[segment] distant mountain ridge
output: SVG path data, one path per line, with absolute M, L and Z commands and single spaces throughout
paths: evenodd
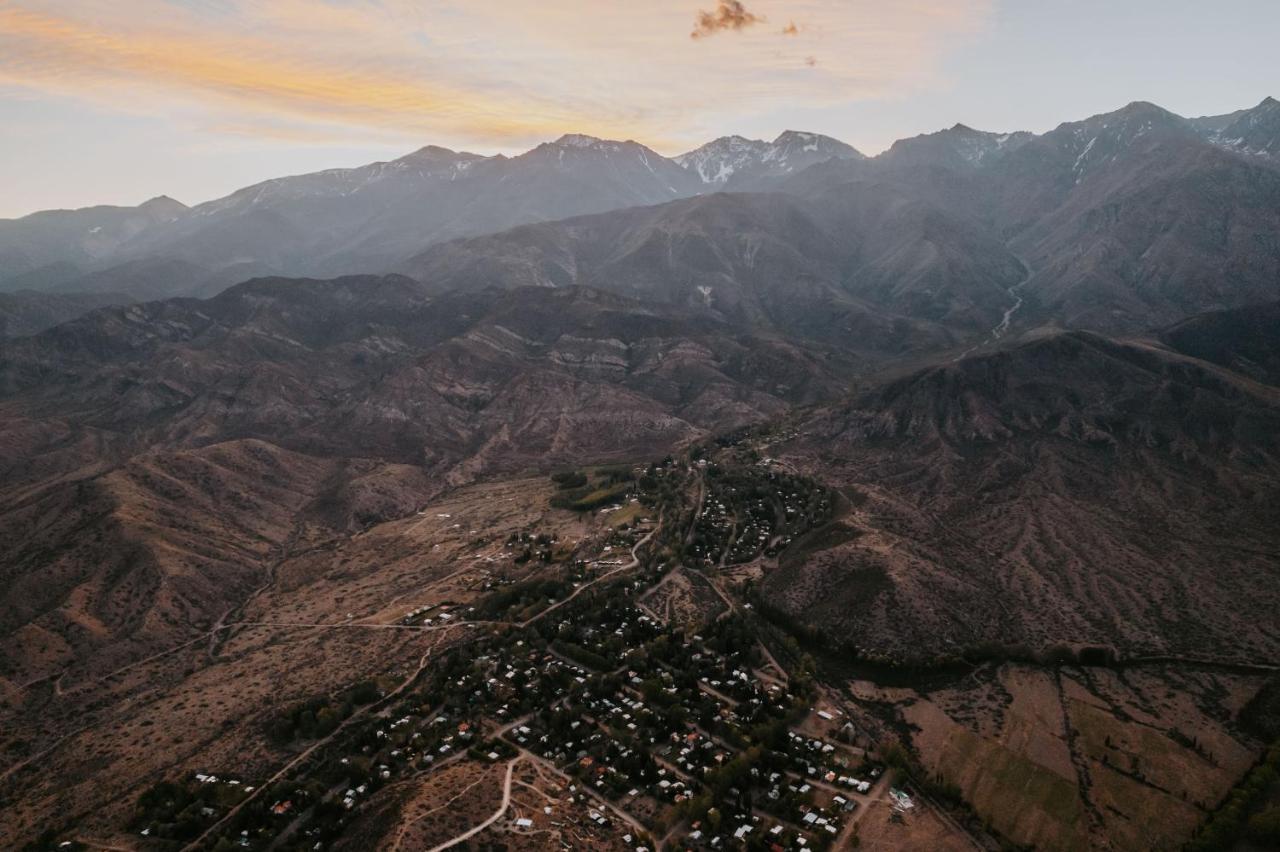
M 991 279 L 963 282 L 957 268 L 931 279 L 948 257 L 922 231 L 914 244 L 886 232 L 879 239 L 900 243 L 893 255 L 864 239 L 876 217 L 894 218 L 906 203 L 925 204 L 950 232 L 980 231 L 1027 260 L 1034 271 L 1019 318 L 1110 330 L 1165 324 L 1192 313 L 1274 297 L 1279 252 L 1274 237 L 1280 139 L 1280 103 L 1269 97 L 1255 107 L 1216 117 L 1186 119 L 1144 101 L 1040 134 L 985 132 L 963 125 L 901 141 L 871 159 L 841 141 L 815 133 L 785 131 L 771 142 L 729 135 L 671 159 L 635 142 L 568 134 L 517 156 L 484 156 L 430 145 L 391 161 L 269 180 L 191 208 L 163 196 L 138 207 L 46 212 L 0 223 L 0 291 L 23 289 L 64 294 L 113 292 L 136 298 L 211 294 L 236 281 L 263 275 L 328 276 L 402 270 L 410 259 L 449 240 L 501 233 L 513 227 L 660 204 L 715 192 L 778 192 L 819 205 L 806 213 L 829 234 L 882 257 L 879 268 L 928 284 L 920 308 L 931 319 L 955 310 L 938 302 L 938 280 L 963 302 L 973 302 Z M 876 199 L 854 232 L 840 230 L 841 194 Z M 1171 228 L 1183 235 L 1178 240 L 1161 236 Z
M 0 223 L 0 286 L 38 286 L 46 280 L 63 290 L 76 289 L 77 278 L 122 263 L 162 257 L 199 266 L 205 278 L 223 266 L 244 266 L 250 273 L 333 274 L 382 270 L 438 241 L 504 230 L 515 225 L 656 203 L 703 193 L 711 184 L 691 169 L 636 142 L 605 140 L 581 134 L 567 134 L 515 157 L 478 155 L 430 145 L 392 161 L 267 180 L 191 208 L 161 198 L 136 208 L 100 208 L 42 213 Z M 791 173 L 828 156 L 861 156 L 852 148 L 828 137 L 789 131 L 770 144 L 763 143 L 749 171 L 777 176 Z M 113 240 L 95 237 L 114 221 L 127 218 L 129 223 Z M 168 294 L 177 295 L 193 290 L 176 280 Z M 60 257 L 54 245 L 67 248 Z
M 77 268 L 105 261 L 133 238 L 156 226 L 180 218 L 190 209 L 167 196 L 159 196 L 135 207 L 97 206 L 78 209 L 41 211 L 16 220 L 0 220 L 0 290 L 5 280 L 53 266 L 62 266 L 74 272 Z

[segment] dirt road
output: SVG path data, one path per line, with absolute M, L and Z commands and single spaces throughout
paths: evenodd
M 484 821 L 468 830 L 443 843 L 431 848 L 428 852 L 441 852 L 467 840 L 483 831 L 502 818 L 510 805 L 512 783 L 515 766 L 521 758 L 517 757 L 508 763 L 504 784 L 502 802 L 497 811 Z

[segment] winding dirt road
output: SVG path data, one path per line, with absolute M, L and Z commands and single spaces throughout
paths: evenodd
M 598 583 L 614 575 L 634 569 L 641 563 L 638 554 L 639 548 L 646 544 L 658 531 L 661 527 L 661 520 L 652 530 L 640 539 L 631 549 L 631 560 L 627 563 L 611 570 L 582 585 L 567 597 L 516 625 L 522 629 L 543 618 L 552 612 L 570 602 L 580 594 Z
M 503 817 L 510 805 L 514 768 L 521 758 L 517 756 L 508 763 L 504 782 L 503 797 L 501 804 L 497 811 L 484 821 L 468 830 L 443 843 L 431 848 L 428 852 L 441 852 L 467 840 L 485 830 Z

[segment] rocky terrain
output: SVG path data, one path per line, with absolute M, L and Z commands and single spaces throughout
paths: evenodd
M 492 291 L 433 298 L 407 278 L 352 278 L 326 282 L 258 280 L 235 287 L 212 300 L 159 302 L 104 310 L 7 346 L 3 355 L 5 496 L 1 497 L 6 584 L 22 602 L 5 610 L 4 673 L 9 685 L 45 678 L 69 666 L 93 669 L 158 649 L 192 629 L 209 627 L 259 582 L 262 561 L 287 541 L 297 522 L 313 517 L 343 531 L 409 512 L 445 488 L 484 476 L 591 460 L 646 458 L 701 436 L 763 420 L 840 391 L 834 363 L 790 343 L 751 335 L 711 319 L 693 320 L 610 295 L 582 289 Z
M 1143 341 L 1121 342 L 1077 332 L 1049 334 L 998 352 L 924 370 L 859 394 L 848 403 L 803 421 L 804 435 L 768 450 L 845 492 L 853 505 L 832 548 L 795 557 L 767 579 L 766 591 L 794 613 L 868 656 L 924 657 L 956 655 L 1003 643 L 1024 656 L 1059 645 L 1097 645 L 1127 656 L 1175 654 L 1269 663 L 1280 659 L 1275 620 L 1277 438 L 1280 433 L 1280 395 L 1276 389 Z
M 165 198 L 135 207 L 56 211 L 0 224 L 0 731 L 0 846 L 42 849 L 64 841 L 131 849 L 187 848 L 140 832 L 182 785 L 209 771 L 306 792 L 307 809 L 255 830 L 263 848 L 312 848 L 321 822 L 346 844 L 547 841 L 559 830 L 536 803 L 567 807 L 563 760 L 513 746 L 511 720 L 485 704 L 492 751 L 414 770 L 346 806 L 331 761 L 375 746 L 350 739 L 413 697 L 415 724 L 436 725 L 425 688 L 439 653 L 487 667 L 508 654 L 556 682 L 561 665 L 586 665 L 615 698 L 634 688 L 665 713 L 684 651 L 711 637 L 744 675 L 675 692 L 704 728 L 728 724 L 721 762 L 799 730 L 841 740 L 841 768 L 890 768 L 921 804 L 912 817 L 885 780 L 855 795 L 851 819 L 827 790 L 815 803 L 839 840 L 959 848 L 1129 849 L 1145 842 L 1173 850 L 1195 834 L 1273 736 L 1255 722 L 1280 666 L 1280 174 L 1271 142 L 1275 101 L 1229 115 L 1188 120 L 1143 102 L 1039 134 L 982 132 L 962 125 L 898 143 L 873 159 L 826 137 L 789 131 L 771 143 L 728 137 L 671 160 L 637 144 L 569 135 L 517 157 L 484 157 L 429 147 L 392 162 L 270 181 L 191 209 Z M 651 833 L 662 849 L 693 842 L 712 799 L 748 820 L 754 805 L 711 783 L 707 801 L 682 806 L 654 781 L 631 803 L 601 805 L 622 827 L 585 816 L 571 835 L 593 849 L 622 845 L 621 831 Z M 311 744 L 276 735 L 298 706 L 358 691 L 371 697 Z M 208 792 L 209 813 L 183 806 L 188 848 L 216 848 L 243 811 Z M 742 706 L 785 687 L 793 709 L 752 729 Z M 439 825 L 426 818 L 463 782 L 485 792 Z M 606 645 L 641 624 L 643 662 Z M 620 678 L 633 663 L 658 685 Z

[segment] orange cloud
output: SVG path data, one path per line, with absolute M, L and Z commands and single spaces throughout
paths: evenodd
M 217 4 L 146 0 L 0 0 L 0 86 L 75 98 L 113 111 L 159 117 L 208 138 L 258 136 L 269 139 L 433 143 L 512 151 L 568 131 L 642 140 L 670 153 L 756 116 L 794 107 L 830 107 L 871 98 L 892 97 L 939 82 L 938 60 L 958 38 L 982 25 L 994 0 L 746 0 L 717 0 L 714 10 L 700 12 L 694 33 L 734 32 L 736 39 L 686 38 L 690 0 L 510 0 L 501 4 L 442 0 L 221 0 Z M 786 28 L 758 25 L 769 18 L 789 22 Z
M 434 79 L 429 82 L 386 68 L 345 66 L 285 53 L 266 43 L 161 31 L 116 33 L 65 18 L 14 8 L 0 8 L 0 79 L 82 93 L 116 84 L 143 84 L 250 107 L 269 115 L 282 112 L 300 119 L 410 129 L 427 125 L 496 142 L 555 135 L 582 117 L 577 111 L 560 109 L 549 103 L 531 103 L 523 93 L 481 92 Z

